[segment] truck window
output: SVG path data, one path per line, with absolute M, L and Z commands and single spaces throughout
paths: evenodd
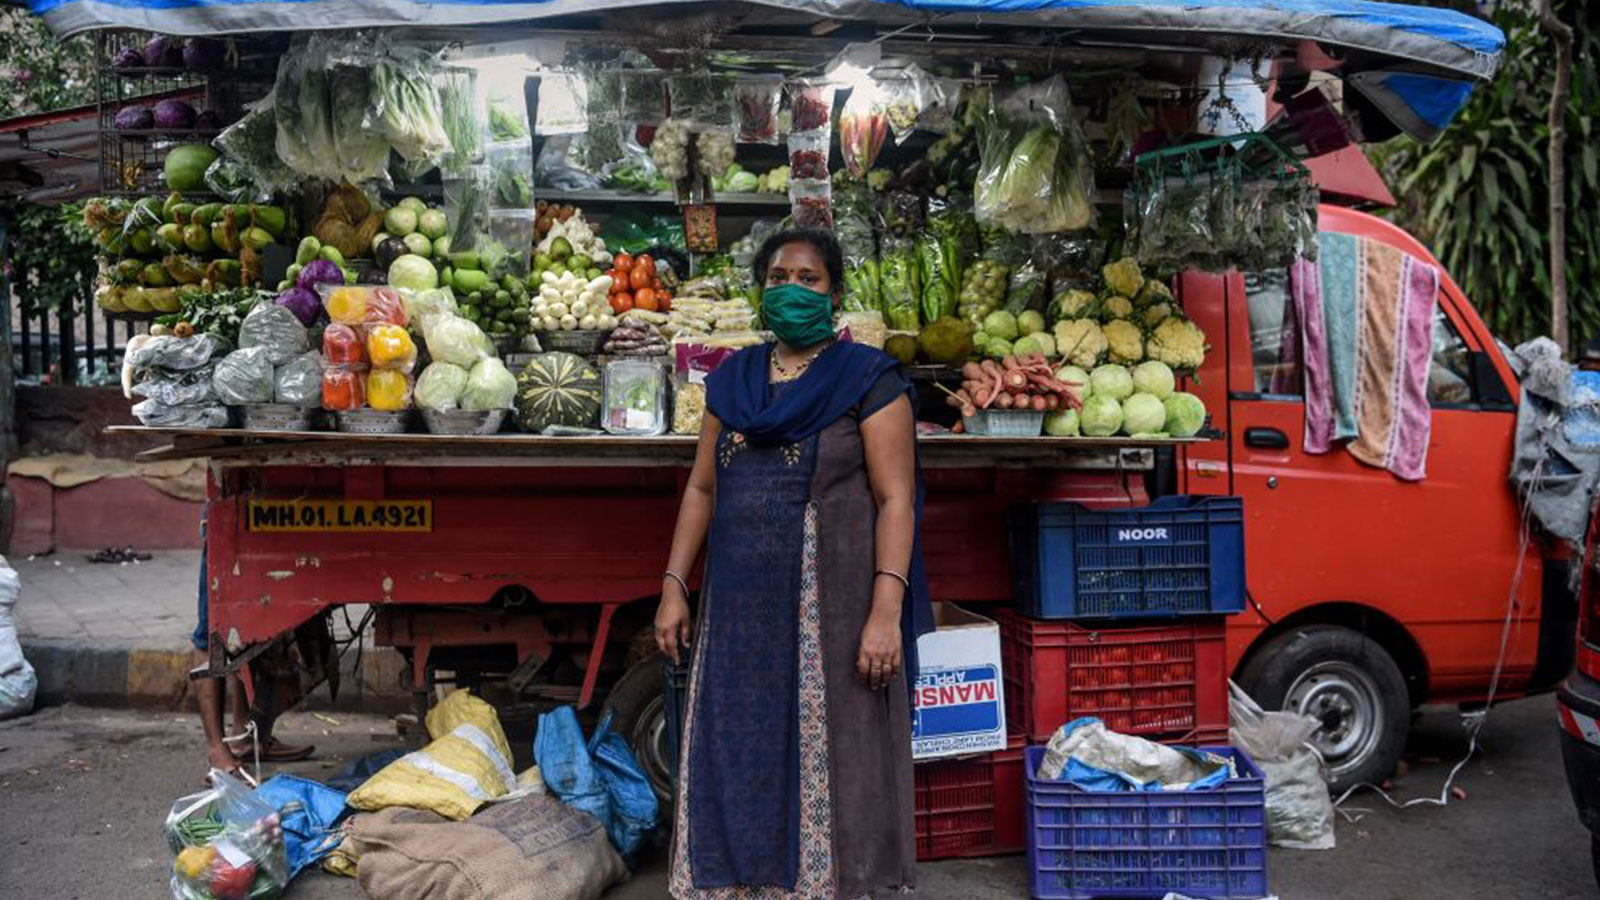
M 1472 386 L 1469 349 L 1460 334 L 1449 320 L 1442 306 L 1435 305 L 1432 328 L 1432 350 L 1426 395 L 1431 405 L 1473 404 L 1476 400 Z
M 1280 270 L 1243 274 L 1248 310 L 1255 388 L 1256 393 L 1296 396 L 1303 394 L 1303 374 L 1298 356 L 1301 337 L 1290 287 L 1288 270 Z

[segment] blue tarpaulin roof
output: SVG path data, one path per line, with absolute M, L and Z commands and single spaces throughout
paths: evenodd
M 1425 138 L 1432 135 L 1457 112 L 1475 80 L 1493 77 L 1504 45 L 1504 34 L 1491 24 L 1451 10 L 1362 0 L 745 0 L 752 7 L 837 19 L 901 24 L 936 18 L 948 22 L 1049 27 L 1092 36 L 1095 32 L 1147 38 L 1153 43 L 1181 43 L 1187 36 L 1258 39 L 1293 44 L 1312 41 L 1356 56 L 1366 77 L 1355 84 L 1406 131 Z M 60 36 L 92 29 L 118 27 L 185 35 L 393 26 L 458 26 L 530 22 L 560 16 L 593 15 L 638 8 L 702 7 L 699 0 L 30 0 L 31 7 Z

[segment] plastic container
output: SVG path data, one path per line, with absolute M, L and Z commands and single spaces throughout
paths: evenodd
M 1144 507 L 1094 511 L 1073 503 L 1046 502 L 1011 510 L 1011 545 L 1017 609 L 1036 618 L 1107 618 L 1170 616 L 1240 612 L 1245 606 L 1243 509 L 1241 497 L 1163 497 Z
M 993 614 L 999 625 L 1007 727 L 1025 734 L 1034 741 L 1046 742 L 1061 725 L 1083 716 L 1099 716 L 1111 730 L 1166 742 L 1188 744 L 1226 740 L 1229 718 L 1227 683 L 1228 671 L 1224 620 L 1190 621 L 1168 625 L 1090 629 L 1069 622 L 1036 620 L 1002 609 Z
M 1010 735 L 1007 749 L 968 759 L 936 760 L 914 765 L 917 854 L 918 861 L 1013 854 L 1026 850 L 1026 829 L 1022 783 L 1023 750 L 1026 740 L 1021 734 Z
M 982 434 L 991 437 L 1039 437 L 1042 433 L 1045 412 L 1026 410 L 1007 410 L 987 409 L 979 412 L 984 421 Z
M 667 369 L 663 364 L 641 360 L 617 360 L 606 365 L 603 375 L 603 400 L 600 426 L 609 433 L 619 435 L 661 435 L 668 429 L 670 415 L 667 400 Z
M 1161 898 L 1169 892 L 1215 900 L 1250 900 L 1268 895 L 1263 775 L 1243 751 L 1224 746 L 1201 748 L 1234 758 L 1239 774 L 1211 790 L 1182 791 L 1108 792 L 1087 791 L 1064 782 L 1038 780 L 1035 776 L 1046 749 L 1036 745 L 1025 749 L 1025 782 L 1031 895 L 1040 900 L 1087 900 L 1095 898 Z

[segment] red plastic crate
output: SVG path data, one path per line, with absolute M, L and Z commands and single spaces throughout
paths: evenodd
M 1047 742 L 1057 727 L 1082 716 L 1097 716 L 1115 731 L 1173 743 L 1195 743 L 1225 739 L 1228 723 L 1225 620 L 1197 619 L 1170 625 L 1090 628 L 1064 621 L 1031 619 L 1009 610 L 998 610 L 994 616 L 1000 626 L 1007 725 L 1037 742 Z
M 1026 826 L 1023 765 L 1025 738 L 1019 734 L 1011 734 L 1007 749 L 967 759 L 934 760 L 915 764 L 915 816 L 918 861 L 1022 853 L 1026 848 Z

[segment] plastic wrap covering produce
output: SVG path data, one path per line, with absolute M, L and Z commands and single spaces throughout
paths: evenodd
M 222 358 L 213 373 L 213 384 L 217 397 L 225 404 L 231 406 L 273 402 L 275 388 L 274 369 L 269 349 L 263 347 L 254 347 L 235 351 Z
M 446 174 L 458 174 L 479 161 L 483 154 L 483 136 L 487 128 L 487 115 L 477 93 L 477 73 L 471 69 L 456 67 L 441 68 L 438 84 L 441 106 L 441 120 L 452 147 L 440 166 Z
M 1291 712 L 1265 712 L 1248 694 L 1230 681 L 1230 718 L 1229 743 L 1247 752 L 1264 774 L 1266 823 L 1269 841 L 1275 846 L 1306 850 L 1332 849 L 1335 845 L 1334 812 L 1321 758 L 1309 740 L 1322 724 L 1316 718 Z
M 436 360 L 424 369 L 416 382 L 413 394 L 416 405 L 420 408 L 441 412 L 451 411 L 460 408 L 460 400 L 469 376 L 468 370 L 454 364 Z
M 981 171 L 976 183 L 975 212 L 980 221 L 996 223 L 1019 233 L 1050 233 L 1090 228 L 1094 221 L 1092 160 L 1063 78 L 1056 76 L 1046 80 L 992 93 L 988 117 L 982 121 Z
M 393 149 L 407 164 L 408 171 L 419 174 L 437 165 L 451 149 L 450 136 L 444 125 L 437 75 L 441 69 L 436 57 L 425 48 L 389 42 L 371 70 L 371 102 L 368 107 L 365 127 L 370 131 L 382 134 Z
M 367 129 L 364 119 L 373 102 L 373 71 L 379 60 L 375 37 L 365 34 L 325 35 L 320 33 L 312 36 L 309 45 L 313 56 L 320 56 L 323 67 L 333 148 L 341 178 L 353 184 L 375 179 L 386 182 L 389 145 L 384 136 Z
M 735 121 L 735 94 L 733 80 L 727 76 L 704 71 L 670 75 L 667 80 L 668 99 L 673 118 L 682 121 L 696 132 L 732 132 Z
M 750 75 L 736 79 L 734 89 L 736 108 L 736 140 L 740 143 L 765 144 L 777 144 L 779 140 L 778 116 L 781 102 L 783 82 L 780 75 Z
M 297 38 L 280 59 L 273 92 L 276 132 L 275 147 L 278 158 L 298 175 L 333 179 L 339 177 L 325 77 L 320 58 L 306 38 Z
M 1239 181 L 1237 175 L 1223 172 L 1191 177 L 1172 177 L 1147 181 L 1127 198 L 1129 222 L 1133 222 L 1130 248 L 1144 266 L 1160 270 L 1193 268 L 1217 272 L 1231 267 L 1256 272 L 1283 267 L 1300 257 L 1315 259 L 1318 192 L 1305 178 Z
M 409 373 L 415 365 L 417 357 L 417 348 L 405 326 L 390 324 L 377 324 L 366 327 L 366 341 L 367 359 L 375 369 L 392 369 Z
M 1191 749 L 1168 746 L 1110 730 L 1099 718 L 1084 717 L 1062 726 L 1051 738 L 1038 771 L 1039 779 L 1064 781 L 1094 791 L 1206 790 L 1235 776 L 1233 759 Z
M 922 291 L 921 312 L 924 321 L 930 322 L 935 319 L 956 314 L 967 260 L 976 258 L 980 243 L 976 221 L 970 211 L 952 203 L 930 199 L 925 230 L 916 238 Z
M 423 321 L 424 339 L 431 357 L 435 362 L 447 362 L 469 371 L 482 358 L 492 355 L 493 346 L 476 323 L 458 316 L 438 316 Z
M 840 329 L 848 329 L 853 342 L 882 349 L 887 338 L 887 328 L 883 315 L 875 309 L 871 310 L 841 312 L 838 316 L 837 324 Z
M 672 433 L 680 435 L 695 435 L 700 433 L 705 410 L 705 402 L 706 390 L 704 384 L 680 383 L 674 391 L 674 404 Z
M 639 360 L 618 360 L 608 364 L 603 374 L 603 396 L 600 425 L 609 433 L 628 435 L 654 435 L 663 433 L 668 429 L 667 388 L 667 367 L 661 363 Z
M 399 291 L 403 310 L 409 322 L 418 323 L 425 328 L 427 319 L 437 315 L 457 316 L 459 309 L 451 287 L 441 287 L 435 289 L 416 291 L 405 289 Z
M 322 408 L 332 411 L 348 411 L 361 409 L 366 403 L 366 386 L 364 369 L 359 367 L 339 366 L 331 366 L 324 370 L 322 384 Z
M 871 192 L 863 185 L 849 185 L 839 190 L 835 198 L 835 229 L 844 259 L 844 289 L 840 307 L 846 311 L 880 310 L 879 268 L 874 223 L 876 216 Z
M 212 334 L 199 334 L 191 337 L 159 336 L 153 337 L 128 352 L 127 363 L 137 370 L 147 369 L 188 370 L 203 366 L 230 349 L 227 341 Z
M 292 185 L 296 175 L 279 157 L 276 149 L 277 131 L 274 93 L 269 92 L 267 96 L 246 106 L 244 115 L 221 132 L 213 141 L 213 145 L 222 152 L 224 158 L 234 163 L 245 180 L 255 187 L 256 195 L 251 199 L 264 200 Z
M 533 129 L 537 136 L 580 135 L 587 129 L 588 86 L 586 77 L 579 71 L 547 70 L 538 72 L 538 101 Z M 503 99 L 491 107 L 491 115 L 497 107 L 509 112 L 514 106 L 521 106 L 525 112 L 525 101 L 518 95 L 514 81 L 502 80 L 496 84 Z M 513 129 L 492 135 L 495 141 L 521 140 L 525 136 Z
M 462 410 L 481 411 L 512 408 L 516 392 L 516 379 L 498 358 L 489 357 L 480 360 L 470 371 L 459 400 Z
M 302 407 L 314 407 L 320 404 L 322 396 L 323 361 L 320 352 L 310 351 L 275 368 L 273 402 Z
M 625 69 L 619 71 L 622 92 L 621 97 L 622 103 L 621 116 L 622 120 L 645 125 L 658 125 L 667 118 L 666 73 L 656 69 Z
M 843 105 L 838 118 L 839 144 L 846 171 L 851 178 L 859 180 L 864 178 L 878 157 L 889 134 L 886 99 L 874 82 L 868 82 L 855 88 Z
M 670 347 L 658 324 L 649 320 L 643 312 L 631 311 L 622 315 L 608 337 L 602 351 L 607 355 L 623 357 L 660 357 L 668 354 Z M 650 318 L 658 318 L 660 314 L 652 314 Z
M 410 323 L 397 289 L 385 286 L 341 285 L 319 285 L 318 290 L 322 297 L 324 307 L 332 322 L 351 326 L 385 324 L 403 326 Z
M 374 369 L 366 374 L 364 381 L 366 404 L 376 410 L 394 411 L 406 409 L 411 405 L 412 381 L 408 373 L 398 369 Z
M 882 311 L 890 330 L 916 332 L 921 324 L 920 308 L 922 295 L 921 270 L 915 240 L 891 238 L 882 242 L 879 255 L 879 281 L 882 301 Z
M 229 416 L 227 408 L 219 404 L 186 405 L 168 405 L 153 399 L 146 399 L 133 406 L 131 412 L 144 426 L 153 427 L 220 428 L 228 426 Z
M 165 406 L 212 406 L 219 403 L 212 385 L 212 379 L 215 366 L 208 364 L 195 369 L 167 372 L 152 372 L 149 377 L 132 385 L 132 393 Z
M 309 333 L 306 328 L 289 308 L 271 303 L 261 303 L 247 315 L 240 327 L 239 346 L 240 350 L 261 347 L 273 365 L 281 365 L 306 352 L 310 345 Z
M 239 900 L 280 896 L 290 879 L 280 814 L 240 780 L 214 768 L 210 774 L 211 789 L 179 799 L 169 811 L 163 829 L 169 848 L 176 854 L 170 886 L 174 900 Z

